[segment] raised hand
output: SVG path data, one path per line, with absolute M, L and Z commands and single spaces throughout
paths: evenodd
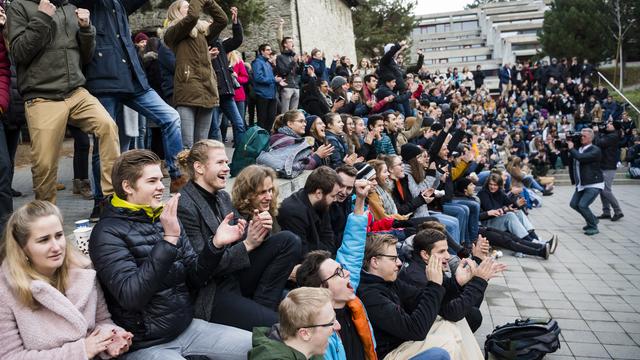
M 231 7 L 230 9 L 232 21 L 233 24 L 237 24 L 238 22 L 238 11 L 237 7 Z
M 328 157 L 333 153 L 334 149 L 332 145 L 328 144 L 323 144 L 316 150 L 315 154 L 319 156 L 319 157 L 323 159 Z
M 82 28 L 86 28 L 90 26 L 90 14 L 89 10 L 81 8 L 79 8 L 75 10 L 75 11 L 78 21 L 79 26 Z
M 242 219 L 237 219 L 237 225 L 231 225 L 230 223 L 234 218 L 234 213 L 229 213 L 218 227 L 215 235 L 212 240 L 213 244 L 216 248 L 221 248 L 227 245 L 235 242 L 241 239 L 244 233 L 244 230 L 246 226 L 246 220 Z
M 255 209 L 253 215 L 252 220 L 250 221 L 246 239 L 245 238 L 244 243 L 248 252 L 260 246 L 268 234 L 272 226 L 272 222 L 270 214 L 267 211 L 268 219 L 265 215 L 265 223 L 264 225 L 260 216 L 259 210 Z
M 174 245 L 176 245 L 180 237 L 181 231 L 180 224 L 177 216 L 178 200 L 181 194 L 177 193 L 165 204 L 160 217 L 160 221 L 163 228 L 164 234 L 163 236 L 164 240 Z
M 52 17 L 57 9 L 55 5 L 54 5 L 48 0 L 41 0 L 38 6 L 38 10 Z
M 115 336 L 115 331 L 102 331 L 97 327 L 91 334 L 84 339 L 85 347 L 85 351 L 89 359 L 92 359 L 100 353 L 107 350 L 108 346 L 113 342 L 112 340 Z
M 440 258 L 435 255 L 431 255 L 429 259 L 427 264 L 426 271 L 427 279 L 442 286 L 443 278 L 443 273 L 442 266 Z
M 472 260 L 467 258 L 463 258 L 459 263 L 456 271 L 455 276 L 457 283 L 461 286 L 463 286 L 473 278 L 475 271 L 477 267 L 476 262 Z

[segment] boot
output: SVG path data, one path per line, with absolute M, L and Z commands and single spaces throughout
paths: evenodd
M 57 191 L 61 191 L 66 189 L 66 186 L 65 185 L 61 183 L 57 183 L 56 185 L 56 189 Z
M 80 179 L 73 179 L 73 186 L 72 193 L 75 194 L 81 194 L 82 180 Z
M 81 182 L 80 193 L 84 198 L 88 200 L 92 200 L 93 198 L 93 193 L 91 188 L 91 184 L 89 179 L 82 179 Z

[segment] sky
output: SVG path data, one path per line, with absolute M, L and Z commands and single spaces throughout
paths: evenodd
M 465 5 L 472 2 L 472 0 L 418 0 L 418 3 L 415 12 L 416 15 L 428 14 L 460 10 L 463 10 Z

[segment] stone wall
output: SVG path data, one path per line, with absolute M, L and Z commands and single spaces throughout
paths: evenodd
M 297 53 L 301 49 L 310 53 L 312 49 L 317 47 L 325 52 L 328 63 L 330 63 L 334 54 L 348 55 L 356 64 L 355 40 L 350 8 L 344 0 L 265 0 L 266 7 L 265 20 L 262 24 L 249 26 L 243 45 L 239 50 L 245 54 L 247 60 L 253 60 L 255 52 L 260 44 L 269 43 L 274 49 L 278 49 L 277 32 L 279 18 L 286 20 L 283 29 L 284 36 L 291 36 L 295 39 Z M 156 10 L 143 13 L 136 12 L 129 17 L 132 31 L 136 32 L 140 30 L 151 32 L 162 26 L 166 14 L 166 10 Z M 223 38 L 231 36 L 230 26 L 222 33 Z

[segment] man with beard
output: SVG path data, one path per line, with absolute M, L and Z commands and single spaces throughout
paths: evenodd
M 304 188 L 299 190 L 284 200 L 279 209 L 278 222 L 283 230 L 288 230 L 298 235 L 302 241 L 302 256 L 313 250 L 326 250 L 335 256 L 338 247 L 334 239 L 329 212 L 330 205 L 335 201 L 340 189 L 340 181 L 336 171 L 326 166 L 321 166 L 313 171 L 307 179 Z
M 355 167 L 348 165 L 342 165 L 336 169 L 339 179 L 340 188 L 335 201 L 330 208 L 330 215 L 331 225 L 334 235 L 334 240 L 337 247 L 340 247 L 342 243 L 343 233 L 347 222 L 347 218 L 351 212 L 352 207 L 352 203 L 350 198 L 353 192 L 354 186 L 356 179 L 357 171 Z

